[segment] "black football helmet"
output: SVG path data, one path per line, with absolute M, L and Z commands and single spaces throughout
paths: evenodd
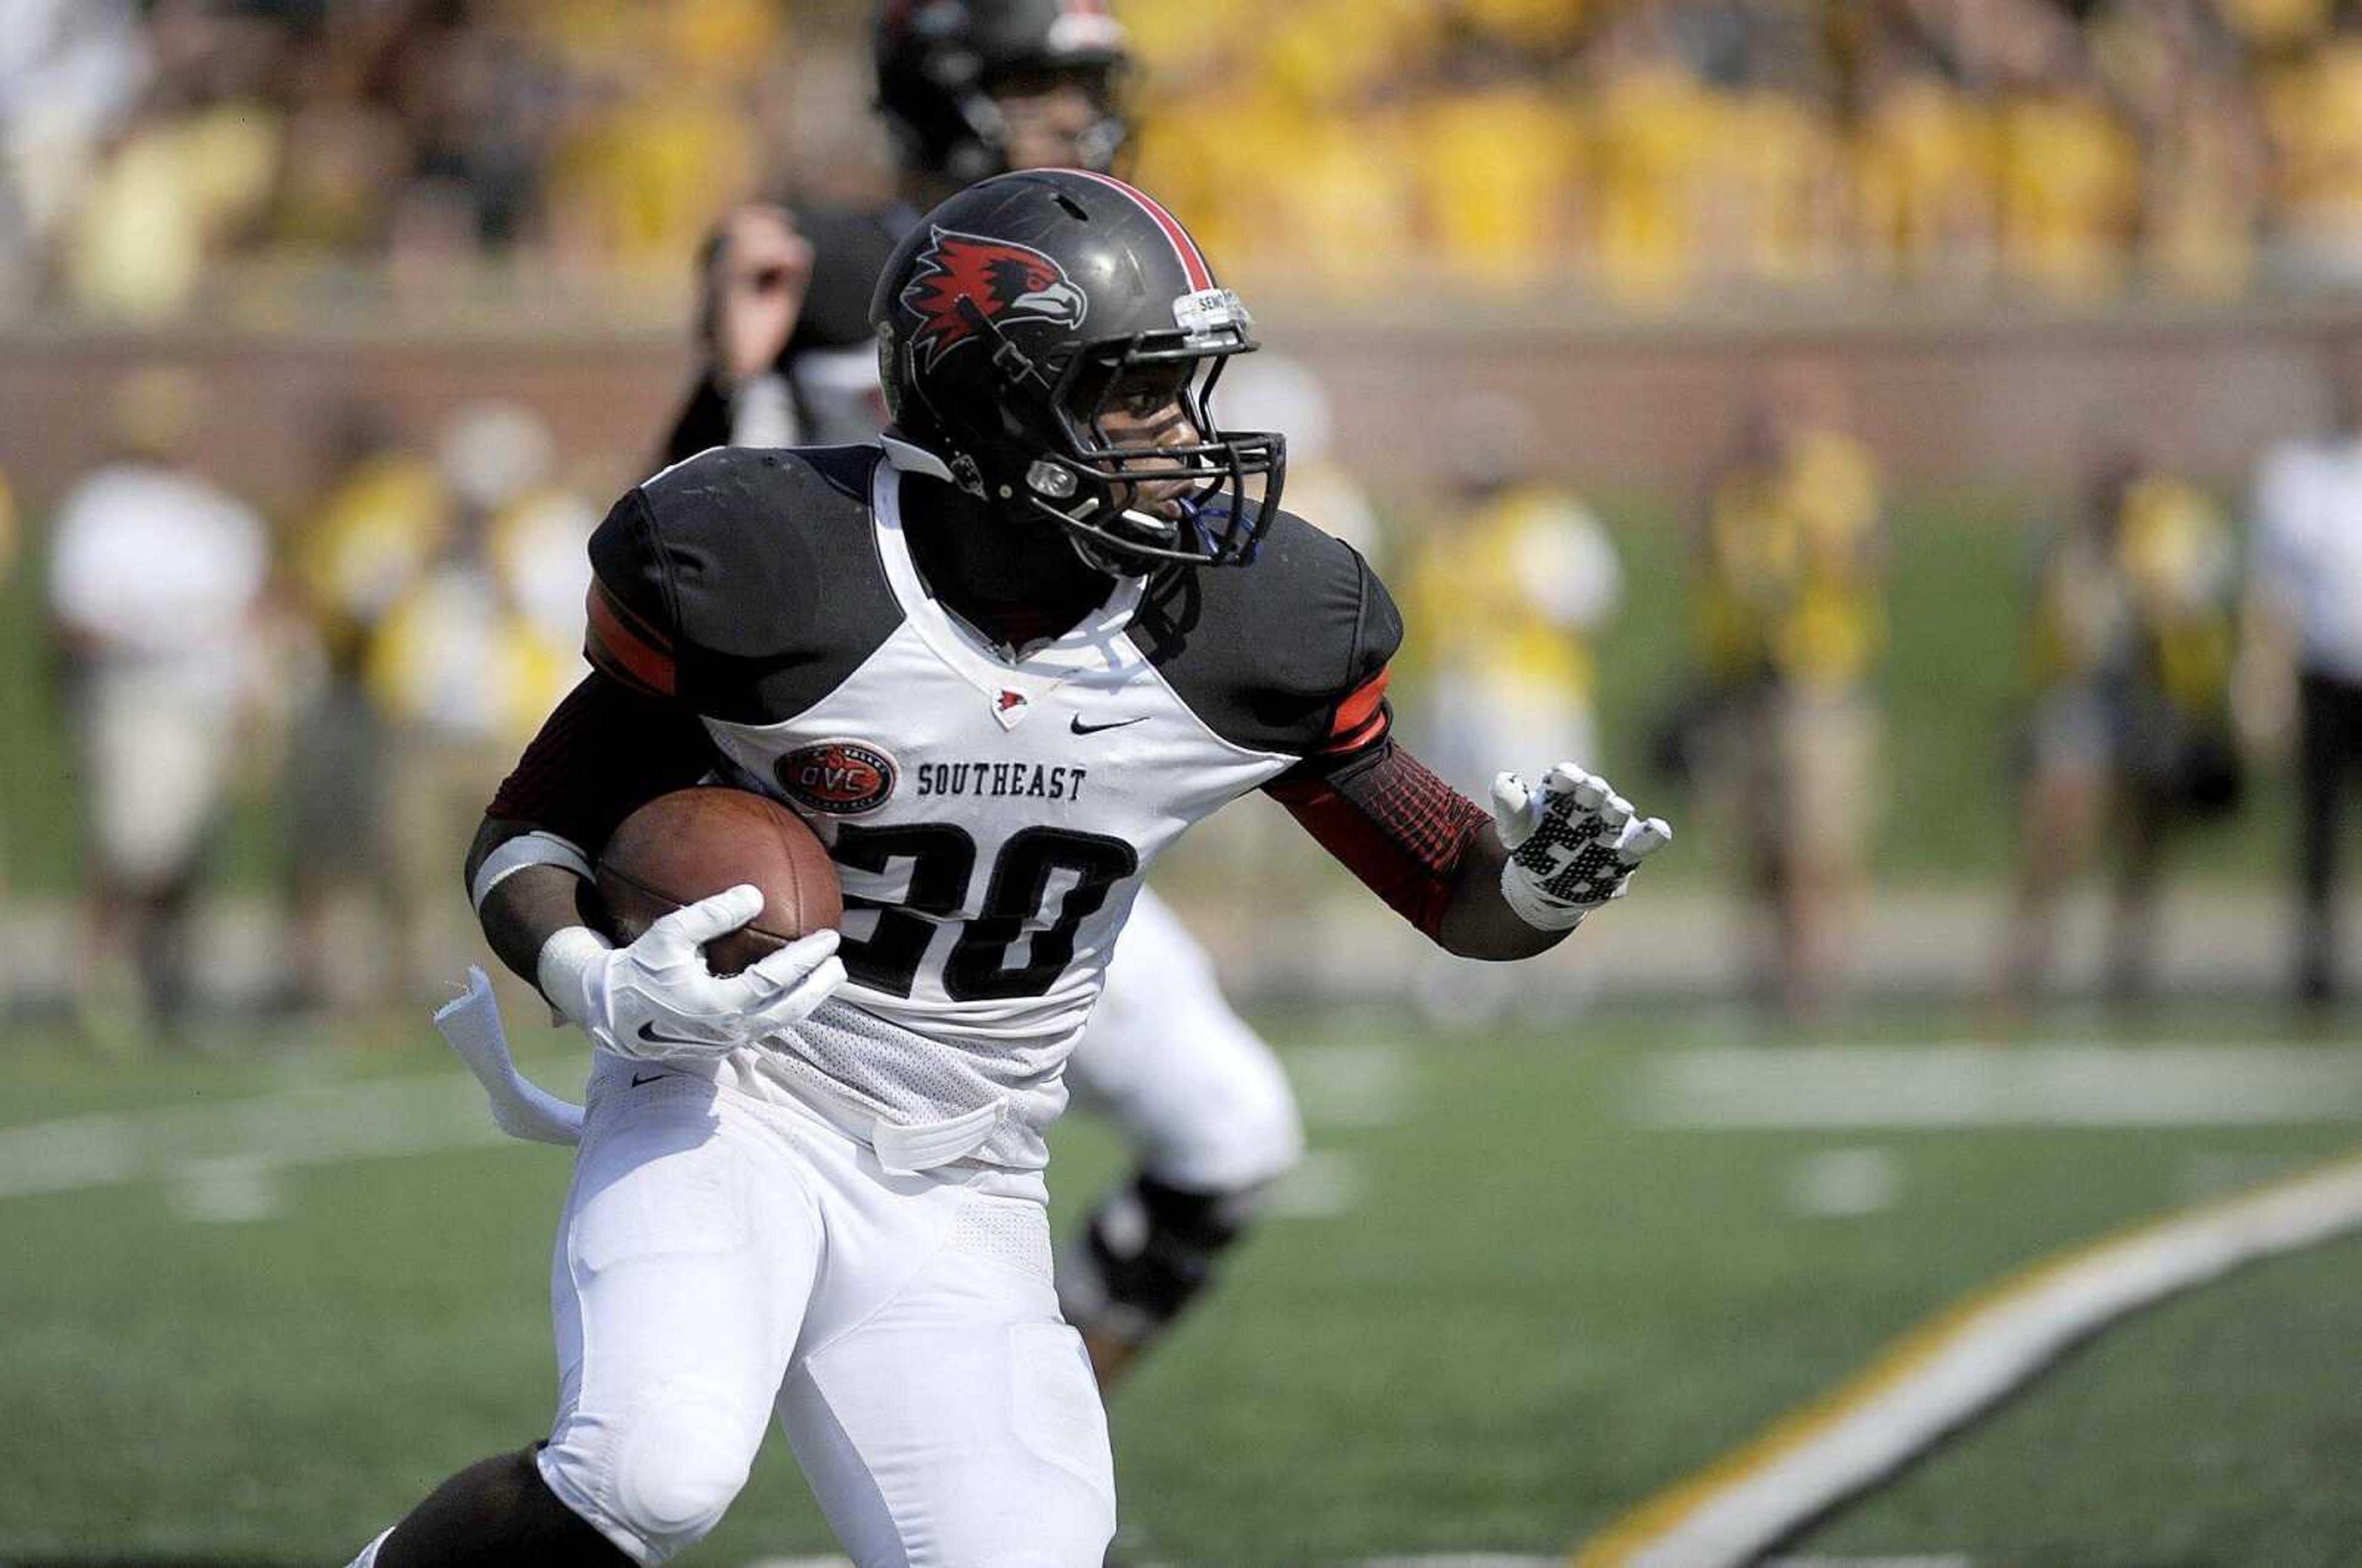
M 1118 103 L 1129 60 L 1127 34 L 1101 0 L 884 0 L 873 38 L 878 107 L 894 136 L 904 164 L 963 184 L 1010 169 L 1005 127 L 994 93 L 1050 73 L 1079 77 L 1098 109 L 1098 117 L 1080 139 L 1078 163 L 1102 171 L 1111 168 L 1130 131 Z
M 871 304 L 892 435 L 938 458 L 951 480 L 1011 519 L 1054 522 L 1089 565 L 1122 576 L 1175 565 L 1245 564 L 1280 502 L 1286 442 L 1277 433 L 1220 431 L 1209 412 L 1212 391 L 1228 359 L 1255 349 L 1250 315 L 1232 291 L 1221 288 L 1187 230 L 1153 199 L 1111 176 L 1070 169 L 1008 173 L 973 186 L 938 205 L 895 248 Z M 1178 409 L 1153 432 L 1142 421 Z

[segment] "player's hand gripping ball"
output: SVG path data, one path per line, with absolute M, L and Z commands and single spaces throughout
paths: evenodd
M 1550 768 L 1539 788 L 1529 788 L 1516 773 L 1497 774 L 1491 795 L 1496 828 L 1510 855 L 1502 875 L 1503 896 L 1522 920 L 1542 930 L 1570 930 L 1601 904 L 1624 895 L 1628 878 L 1645 858 L 1672 840 L 1672 829 L 1661 818 L 1635 819 L 1634 808 L 1603 779 L 1569 762 Z
M 561 1010 L 606 1048 L 626 1056 L 660 1060 L 709 1059 L 801 1024 L 846 978 L 836 951 L 843 898 L 833 864 L 811 831 L 785 807 L 746 791 L 700 788 L 662 797 L 635 812 L 613 835 L 598 867 L 598 885 L 622 946 L 609 949 L 589 932 L 569 944 L 562 933 L 543 955 L 544 988 Z
M 757 793 L 730 788 L 699 787 L 670 792 L 638 808 L 613 833 L 597 863 L 597 884 L 617 941 L 629 945 L 664 916 L 741 885 L 751 885 L 763 895 L 758 912 L 703 944 L 706 965 L 716 977 L 738 974 L 800 938 L 842 923 L 843 894 L 835 866 L 815 834 L 791 809 Z

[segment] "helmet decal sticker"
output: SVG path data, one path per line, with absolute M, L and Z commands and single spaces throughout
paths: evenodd
M 916 271 L 898 299 L 900 305 L 922 321 L 911 340 L 913 350 L 922 355 L 922 369 L 931 371 L 944 356 L 977 337 L 976 323 L 961 304 L 971 300 L 981 317 L 1005 326 L 1029 321 L 1080 327 L 1087 315 L 1088 300 L 1055 259 L 1030 247 L 935 228 L 931 246 L 918 257 Z

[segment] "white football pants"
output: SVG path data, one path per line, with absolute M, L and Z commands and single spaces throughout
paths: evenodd
M 590 1083 L 586 1125 L 552 1266 L 553 1313 L 562 1376 L 559 1413 L 539 1469 L 556 1495 L 636 1562 L 655 1564 L 706 1535 L 741 1488 L 774 1410 L 833 1528 L 861 1568 L 1098 1568 L 1115 1524 L 1112 1465 L 1103 1413 L 1078 1336 L 1058 1318 L 1041 1177 L 953 1172 L 889 1176 L 867 1148 L 802 1107 L 756 1102 L 676 1068 L 602 1055 Z
M 1293 1167 L 1304 1153 L 1301 1118 L 1286 1076 L 1270 1047 L 1236 1015 L 1221 993 L 1211 959 L 1163 902 L 1144 889 L 1137 897 L 1109 966 L 1104 992 L 1065 1072 L 1076 1103 L 1115 1121 L 1150 1174 L 1175 1187 L 1200 1192 L 1237 1192 L 1268 1182 Z

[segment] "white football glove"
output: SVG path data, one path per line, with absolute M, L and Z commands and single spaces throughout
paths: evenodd
M 813 933 L 767 955 L 737 976 L 717 977 L 707 966 L 701 945 L 749 922 L 762 911 L 763 895 L 752 885 L 741 885 L 660 917 L 634 944 L 619 949 L 589 927 L 568 927 L 548 938 L 537 961 L 537 980 L 555 1008 L 603 1048 L 627 1057 L 663 1061 L 709 1060 L 801 1023 L 845 980 L 845 969 L 836 955 L 840 934 L 832 929 Z
M 1646 856 L 1671 841 L 1672 830 L 1661 818 L 1635 821 L 1633 808 L 1603 779 L 1570 762 L 1550 768 L 1539 789 L 1529 789 L 1517 774 L 1497 774 L 1492 789 L 1492 808 L 1500 837 L 1511 853 L 1502 873 L 1502 892 L 1515 912 L 1529 924 L 1543 930 L 1570 930 L 1601 904 L 1623 895 L 1629 877 Z

